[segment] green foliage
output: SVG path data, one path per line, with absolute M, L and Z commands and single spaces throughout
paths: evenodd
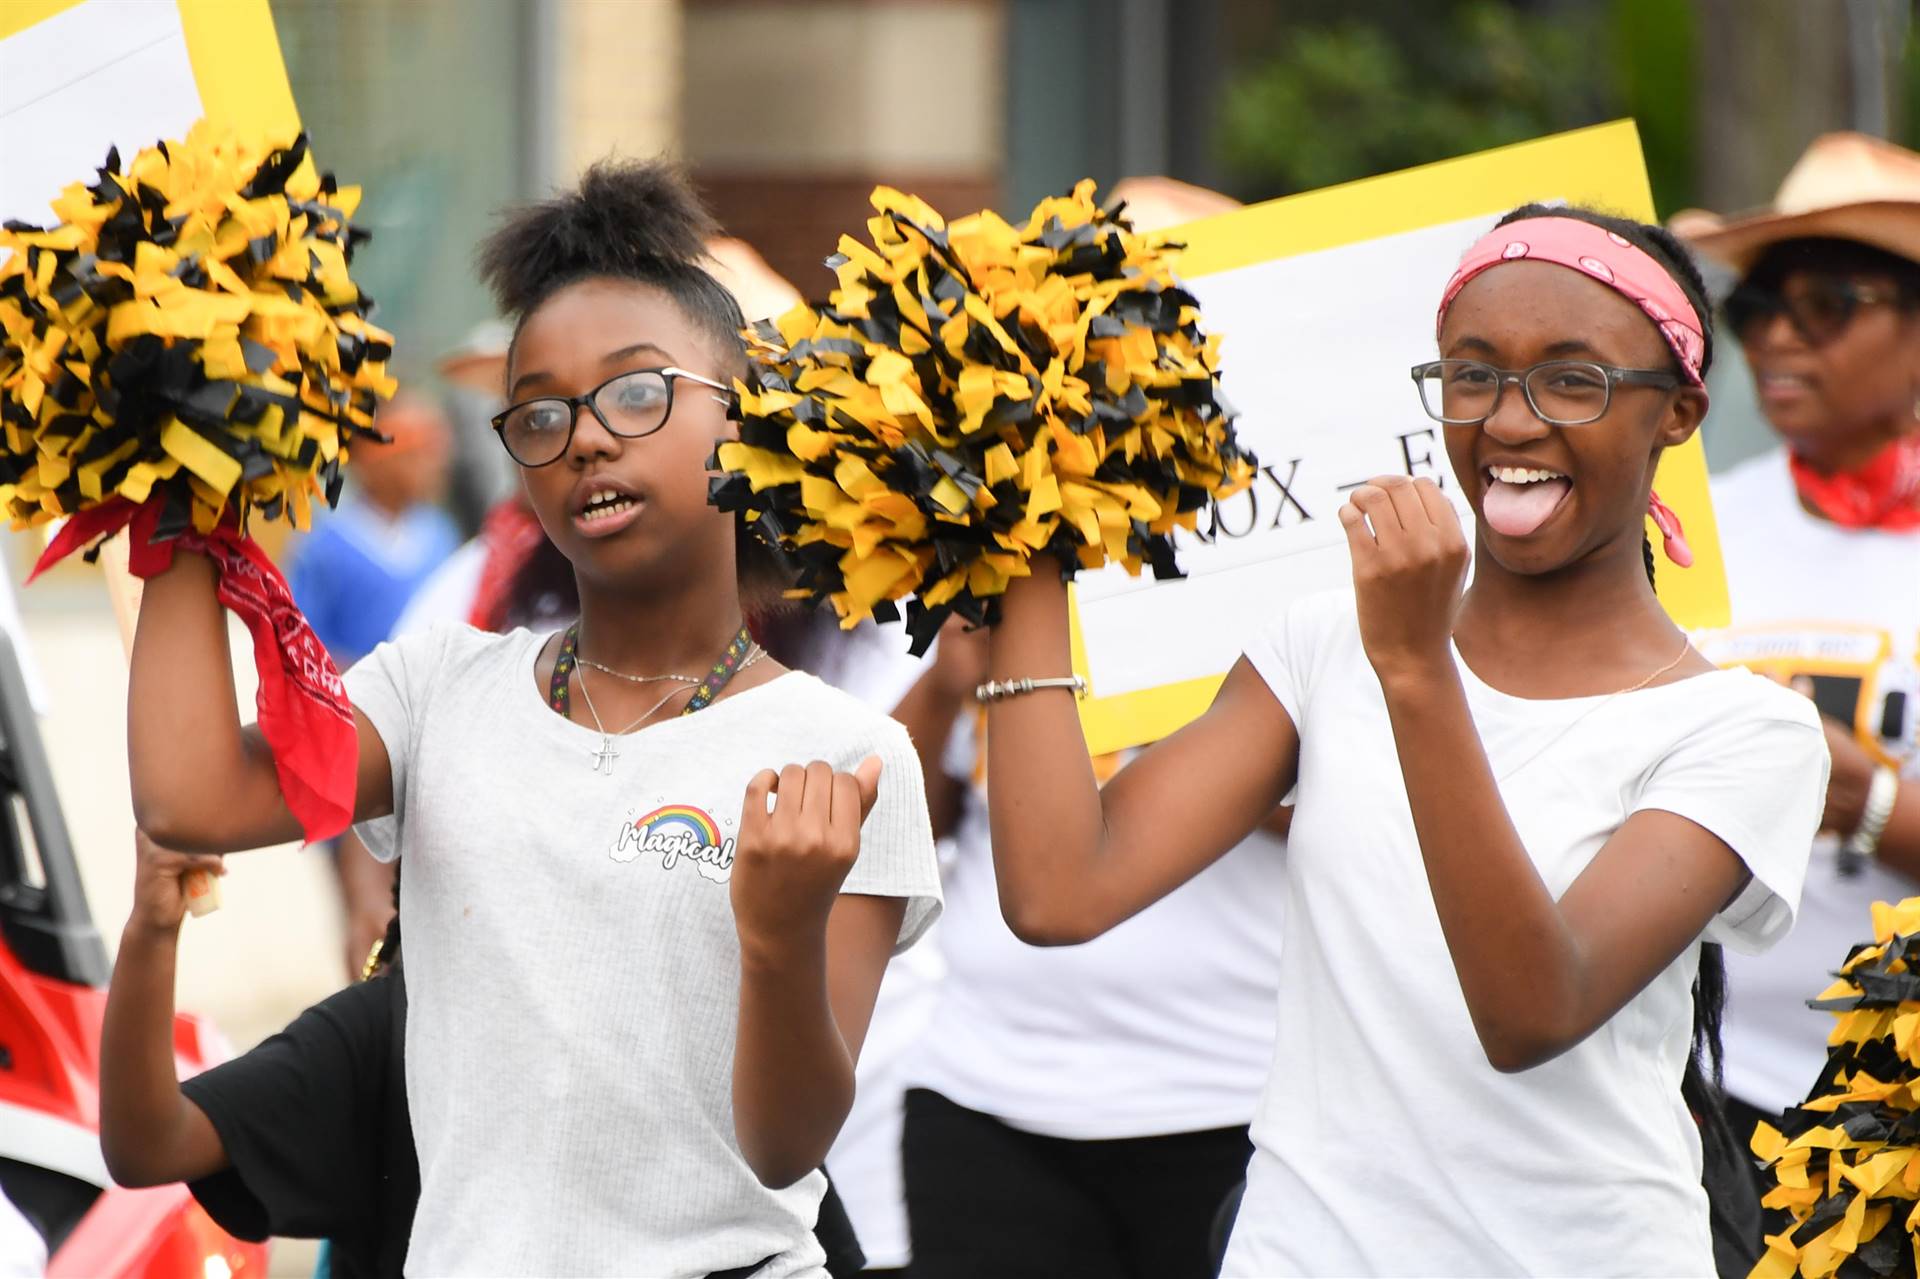
M 1620 111 L 1637 121 L 1654 198 L 1662 217 L 1696 203 L 1697 49 L 1697 5 L 1676 0 L 1612 0 L 1611 63 Z
M 1910 148 L 1920 148 L 1920 22 L 1915 22 L 1909 28 L 1903 52 L 1900 74 L 1902 99 L 1901 125 L 1905 131 L 1899 141 Z
M 1455 156 L 1611 118 L 1622 105 L 1605 12 L 1589 8 L 1547 16 L 1520 12 L 1499 0 L 1420 5 L 1420 20 L 1393 24 L 1353 20 L 1292 31 L 1285 48 L 1234 73 L 1224 93 L 1217 139 L 1221 160 L 1238 189 L 1254 197 L 1305 190 Z

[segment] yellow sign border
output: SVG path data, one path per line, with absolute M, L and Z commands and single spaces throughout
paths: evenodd
M 180 15 L 189 60 L 205 116 L 253 133 L 281 132 L 298 126 L 298 115 L 267 0 L 174 0 Z M 9 0 L 0 11 L 0 39 L 5 39 L 79 5 L 85 0 Z
M 1646 222 L 1656 216 L 1637 130 L 1632 120 L 1621 120 L 1256 205 L 1192 223 L 1169 233 L 1186 244 L 1178 269 L 1188 279 L 1500 212 L 1534 200 L 1561 200 L 1596 206 Z M 1685 571 L 1666 565 L 1659 575 L 1659 597 L 1678 623 L 1689 629 L 1725 626 L 1729 615 L 1721 550 L 1709 499 L 1704 451 L 1697 438 L 1662 457 L 1658 490 L 1685 525 L 1696 563 Z M 1096 689 L 1080 703 L 1081 723 L 1091 751 L 1099 754 L 1160 739 L 1203 713 L 1224 678 L 1222 674 L 1104 697 Z M 1089 673 L 1077 599 L 1071 604 L 1073 668 L 1084 677 Z M 1233 359 L 1232 334 L 1228 334 L 1226 356 Z

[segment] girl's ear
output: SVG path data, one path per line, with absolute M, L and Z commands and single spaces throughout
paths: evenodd
M 1681 387 L 1663 414 L 1656 430 L 1656 444 L 1662 448 L 1673 447 L 1685 443 L 1698 431 L 1707 413 L 1709 401 L 1706 391 L 1697 387 Z

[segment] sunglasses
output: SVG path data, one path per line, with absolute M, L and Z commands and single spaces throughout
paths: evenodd
M 1742 341 L 1754 341 L 1775 316 L 1784 314 L 1800 338 L 1809 346 L 1820 346 L 1835 339 L 1848 325 L 1860 306 L 1895 302 L 1899 295 L 1893 287 L 1865 285 L 1839 276 L 1798 276 L 1779 288 L 1749 283 L 1740 284 L 1726 299 L 1722 308 L 1728 325 Z

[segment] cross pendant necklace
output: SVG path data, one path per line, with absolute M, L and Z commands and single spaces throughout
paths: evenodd
M 760 660 L 765 654 L 752 639 L 744 624 L 696 689 L 682 714 L 689 714 L 707 706 L 735 675 Z M 583 663 L 634 682 L 649 682 L 580 658 L 578 652 L 579 626 L 577 622 L 565 632 L 549 686 L 549 705 L 558 713 L 570 719 L 569 679 Z M 619 753 L 614 747 L 614 737 L 635 730 L 685 688 L 674 688 L 618 734 L 608 730 L 595 709 L 583 670 L 579 672 L 579 687 L 588 712 L 601 736 L 600 746 L 588 755 L 593 773 L 611 777 Z M 659 677 L 682 681 L 689 677 Z
M 599 748 L 591 754 L 593 772 L 612 776 L 614 761 L 619 757 L 613 743 L 614 734 L 610 733 L 602 722 L 593 703 L 583 674 L 579 682 L 587 708 L 602 739 Z M 675 687 L 623 730 L 623 734 L 631 731 L 659 710 L 667 701 L 684 690 Z

